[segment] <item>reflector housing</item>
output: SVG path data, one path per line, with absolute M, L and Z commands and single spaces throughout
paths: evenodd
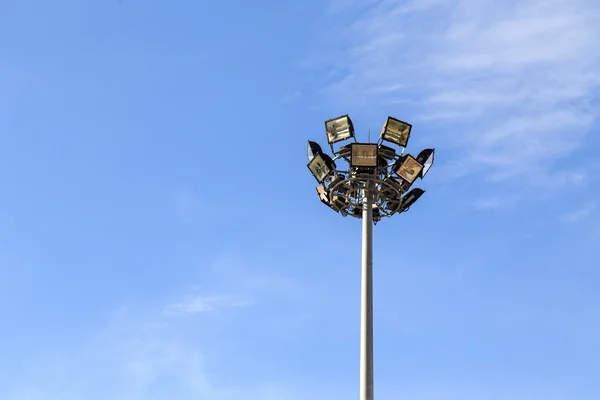
M 420 174 L 420 177 L 423 178 L 431 167 L 434 161 L 434 157 L 435 149 L 424 149 L 424 150 L 420 152 L 416 159 L 419 163 L 423 165 L 423 168 Z
M 331 208 L 338 212 L 343 209 L 346 208 L 347 204 L 347 200 L 343 197 L 338 195 L 333 195 L 332 198 L 331 204 Z
M 399 212 L 404 212 L 408 210 L 423 194 L 425 192 L 424 190 L 419 188 L 414 188 L 416 189 L 413 189 L 405 195 L 402 199 L 402 203 Z
M 351 148 L 352 144 L 341 146 L 339 150 L 335 152 L 336 155 L 342 157 L 346 157 L 346 158 L 351 156 Z
M 309 162 L 317 155 L 323 153 L 321 148 L 319 144 L 313 141 L 308 141 L 307 151 L 307 155 Z
M 329 144 L 331 144 L 348 139 L 354 137 L 354 129 L 352 121 L 348 115 L 345 115 L 325 121 L 327 139 Z
M 409 155 L 404 155 L 395 163 L 393 167 L 393 171 L 401 178 L 410 184 L 412 184 L 422 171 L 423 167 L 420 163 L 415 160 L 416 159 Z
M 410 136 L 412 125 L 406 122 L 397 119 L 389 116 L 382 129 L 380 137 L 384 140 L 393 143 L 402 147 L 406 147 Z
M 353 143 L 351 149 L 351 167 L 358 168 L 365 167 L 369 168 L 373 168 L 377 167 L 378 163 L 377 156 L 378 150 L 376 144 L 365 144 Z
M 382 144 L 380 144 L 379 147 L 378 152 L 379 156 L 380 156 L 388 160 L 392 160 L 396 156 L 396 152 L 394 148 L 389 147 Z
M 319 183 L 323 183 L 326 178 L 331 174 L 334 168 L 334 164 L 330 157 L 323 153 L 321 154 L 315 155 L 313 159 L 308 163 L 308 168 Z

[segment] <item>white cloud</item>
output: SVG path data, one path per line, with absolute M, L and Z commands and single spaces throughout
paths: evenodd
M 164 310 L 165 315 L 170 316 L 181 316 L 200 313 L 212 312 L 219 309 L 235 307 L 241 307 L 249 305 L 250 303 L 242 299 L 238 299 L 230 296 L 215 296 L 211 297 L 199 296 L 194 296 L 168 306 Z
M 471 204 L 476 208 L 482 210 L 487 210 L 500 208 L 505 203 L 503 199 L 499 197 L 491 197 L 487 198 L 483 198 L 477 199 Z
M 184 333 L 191 328 L 185 321 L 169 319 L 159 315 L 141 316 L 140 310 L 129 310 L 121 308 L 111 314 L 110 320 L 94 335 L 85 339 L 82 343 L 72 343 L 57 355 L 58 349 L 53 350 L 53 356 L 43 355 L 32 363 L 28 373 L 22 376 L 13 375 L 9 386 L 0 386 L 0 398 L 10 400 L 94 400 L 98 399 L 131 400 L 163 400 L 167 399 L 190 400 L 235 400 L 239 399 L 258 400 L 273 400 L 324 399 L 331 398 L 333 390 L 325 386 L 303 385 L 291 376 L 288 380 L 277 380 L 265 375 L 250 381 L 243 376 L 243 371 L 233 372 L 231 367 L 220 365 L 220 369 L 213 366 L 219 361 L 209 362 L 203 351 L 206 347 L 205 339 L 202 334 L 214 328 L 215 323 L 204 326 L 188 337 Z M 255 367 L 262 361 L 253 358 L 238 360 L 245 365 Z M 224 347 L 228 347 L 228 340 L 239 341 L 239 338 L 231 337 L 218 342 Z
M 398 109 L 398 113 L 431 131 L 438 131 L 429 141 L 456 151 L 465 157 L 470 170 L 486 172 L 488 177 L 498 180 L 517 178 L 544 184 L 555 177 L 549 172 L 557 159 L 566 156 L 581 145 L 597 116 L 597 111 L 590 105 L 600 86 L 600 54 L 597 43 L 600 32 L 600 4 L 591 0 L 544 0 L 506 1 L 478 0 L 422 1 L 382 0 L 371 6 L 371 1 L 347 3 L 358 15 L 349 28 L 338 27 L 327 35 L 338 38 L 326 51 L 336 53 L 329 60 L 329 69 L 344 72 L 326 88 L 326 92 L 346 109 L 358 108 L 367 104 Z
M 565 223 L 574 223 L 582 220 L 591 215 L 595 209 L 595 205 L 592 203 L 586 203 L 586 204 L 575 210 L 565 213 L 560 216 L 560 220 Z

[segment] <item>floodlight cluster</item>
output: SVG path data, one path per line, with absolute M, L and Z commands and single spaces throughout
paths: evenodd
M 335 211 L 345 216 L 349 215 L 358 218 L 362 218 L 364 194 L 367 190 L 372 199 L 373 208 L 372 215 L 375 223 L 385 217 L 407 211 L 425 191 L 411 186 L 419 178 L 423 178 L 432 166 L 434 158 L 434 149 L 425 149 L 415 157 L 404 153 L 412 128 L 410 124 L 392 117 L 388 118 L 382 129 L 378 143 L 360 143 L 356 141 L 353 123 L 348 114 L 325 121 L 327 140 L 334 157 L 325 153 L 319 144 L 313 141 L 308 142 L 307 156 L 309 161 L 307 166 L 319 184 L 316 189 L 319 200 Z M 354 139 L 354 142 L 343 145 L 336 150 L 333 144 Z M 396 147 L 386 146 L 384 142 Z

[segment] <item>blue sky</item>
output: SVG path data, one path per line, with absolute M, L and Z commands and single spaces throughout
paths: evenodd
M 492 1 L 488 0 L 342 0 L 287 2 L 120 0 L 88 2 L 7 0 L 0 3 L 0 231 L 0 398 L 8 400 L 319 399 L 358 398 L 360 222 L 334 214 L 318 201 L 304 155 L 307 138 L 325 143 L 323 120 L 349 112 L 363 141 L 369 128 L 377 133 L 388 114 L 414 124 L 409 152 L 436 146 L 436 164 L 420 186 L 428 191 L 408 213 L 379 223 L 375 230 L 375 391 L 377 399 L 597 400 L 600 396 L 599 281 L 600 210 L 598 117 L 600 78 L 600 6 L 593 0 Z

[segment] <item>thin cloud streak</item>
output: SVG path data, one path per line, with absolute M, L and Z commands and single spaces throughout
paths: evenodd
M 201 313 L 213 312 L 223 308 L 242 307 L 250 305 L 250 302 L 241 299 L 237 299 L 229 296 L 216 296 L 210 297 L 198 296 L 194 296 L 183 301 L 172 304 L 163 309 L 166 316 L 183 316 Z
M 575 223 L 580 221 L 588 217 L 593 213 L 595 209 L 595 205 L 592 203 L 588 203 L 575 210 L 562 214 L 560 217 L 561 222 L 566 223 Z
M 600 37 L 600 6 L 589 0 L 508 1 L 500 3 L 489 0 L 419 1 L 381 0 L 354 19 L 351 27 L 334 32 L 342 43 L 337 43 L 337 57 L 330 57 L 329 68 L 347 72 L 340 78 L 330 82 L 325 91 L 332 100 L 348 109 L 365 105 L 390 106 L 398 103 L 413 110 L 412 119 L 439 131 L 434 140 L 449 148 L 458 148 L 472 171 L 482 171 L 493 180 L 524 180 L 528 183 L 541 184 L 553 179 L 552 168 L 557 159 L 567 156 L 581 146 L 597 117 L 597 111 L 590 106 L 600 85 L 600 56 L 595 38 Z M 358 9 L 359 4 L 347 5 L 347 12 Z

